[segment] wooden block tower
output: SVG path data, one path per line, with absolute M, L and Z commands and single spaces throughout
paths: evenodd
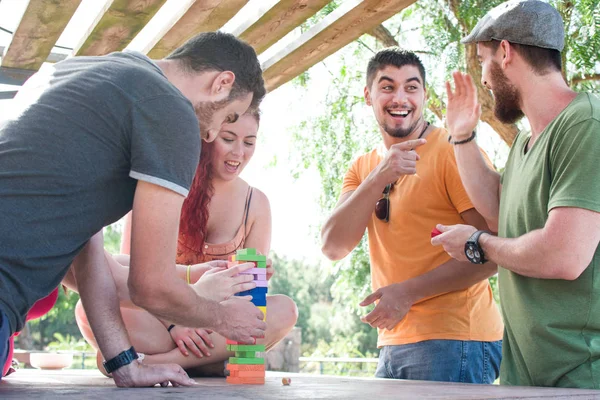
M 226 368 L 227 382 L 234 384 L 265 384 L 265 361 L 264 357 L 258 357 L 256 353 L 265 353 L 265 345 L 250 345 L 242 344 L 228 339 L 226 340 L 227 350 L 235 352 L 235 357 L 230 357 Z M 266 256 L 256 254 L 256 250 L 252 248 L 238 250 L 231 258 L 228 267 L 243 263 L 251 262 L 255 264 L 255 267 L 241 273 L 254 275 L 255 288 L 250 290 L 238 293 L 237 296 L 242 296 L 251 295 L 253 304 L 255 305 L 263 312 L 265 320 L 267 315 L 266 304 L 267 285 L 266 272 Z

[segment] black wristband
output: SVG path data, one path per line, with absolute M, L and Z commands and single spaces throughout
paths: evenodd
M 473 131 L 470 137 L 466 139 L 458 141 L 452 142 L 452 136 L 449 136 L 448 138 L 448 142 L 453 145 L 458 145 L 467 143 L 473 140 L 476 136 L 476 131 Z
M 120 353 L 116 356 L 109 360 L 104 362 L 103 365 L 108 375 L 109 374 L 118 369 L 124 366 L 128 365 L 132 362 L 138 359 L 138 355 L 133 346 L 131 348 Z
M 170 334 L 171 330 L 175 327 L 175 324 L 171 324 L 167 329 L 167 330 Z

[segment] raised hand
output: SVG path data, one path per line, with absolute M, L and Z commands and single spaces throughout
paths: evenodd
M 404 175 L 412 175 L 416 173 L 416 162 L 420 159 L 419 156 L 414 149 L 426 143 L 426 139 L 416 139 L 392 145 L 387 152 L 383 160 L 378 166 L 377 175 L 384 177 L 386 184 L 395 182 L 399 178 Z
M 266 324 L 263 320 L 263 313 L 252 303 L 247 299 L 234 296 L 227 300 L 220 303 L 222 307 L 222 316 L 219 326 L 215 328 L 217 332 L 226 338 L 247 344 L 255 344 L 257 338 L 263 338 L 265 334 Z
M 253 281 L 253 275 L 249 274 L 241 274 L 239 273 L 255 267 L 253 263 L 243 263 L 230 268 L 213 268 L 204 273 L 200 279 L 192 286 L 200 296 L 219 302 L 226 300 L 237 293 L 255 288 L 256 284 Z
M 453 92 L 450 82 L 446 82 L 446 87 L 448 98 L 446 121 L 447 128 L 455 141 L 469 138 L 476 127 L 481 115 L 481 107 L 478 101 L 476 88 L 470 75 L 455 71 L 453 74 L 455 89 Z
M 176 325 L 176 326 L 171 329 L 170 334 L 174 342 L 184 356 L 189 356 L 189 351 L 191 351 L 196 357 L 201 358 L 205 355 L 210 356 L 209 348 L 214 348 L 214 345 L 210 337 L 212 331 L 200 328 L 189 328 Z
M 365 298 L 359 305 L 364 307 L 378 301 L 376 307 L 367 315 L 361 317 L 361 321 L 375 328 L 391 330 L 403 319 L 410 309 L 414 302 L 409 292 L 405 290 L 401 283 L 396 283 L 379 289 Z

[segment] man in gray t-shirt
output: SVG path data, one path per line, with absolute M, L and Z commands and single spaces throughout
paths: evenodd
M 219 303 L 202 298 L 191 286 L 176 278 L 174 261 L 180 209 L 191 184 L 199 159 L 201 140 L 213 141 L 222 123 L 234 120 L 250 107 L 256 107 L 265 93 L 261 69 L 253 49 L 228 34 L 213 32 L 194 37 L 164 60 L 154 61 L 139 53 L 119 52 L 100 57 L 75 57 L 41 70 L 28 81 L 15 99 L 16 115 L 0 124 L 0 322 L 0 367 L 5 363 L 8 335 L 23 329 L 25 315 L 31 306 L 58 286 L 71 265 L 81 299 L 104 357 L 112 368 L 116 384 L 120 386 L 145 386 L 168 381 L 180 384 L 191 383 L 179 365 L 146 366 L 130 360 L 135 356 L 120 317 L 116 287 L 102 251 L 101 229 L 133 209 L 132 252 L 129 280 L 132 301 L 154 314 L 187 326 L 200 326 L 210 328 L 230 338 L 248 342 L 264 333 L 262 314 L 249 302 L 238 299 Z

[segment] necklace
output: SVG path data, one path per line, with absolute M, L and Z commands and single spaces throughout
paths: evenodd
M 418 137 L 418 139 L 422 138 L 422 137 L 427 129 L 429 127 L 430 123 L 426 121 L 425 127 L 424 128 Z

